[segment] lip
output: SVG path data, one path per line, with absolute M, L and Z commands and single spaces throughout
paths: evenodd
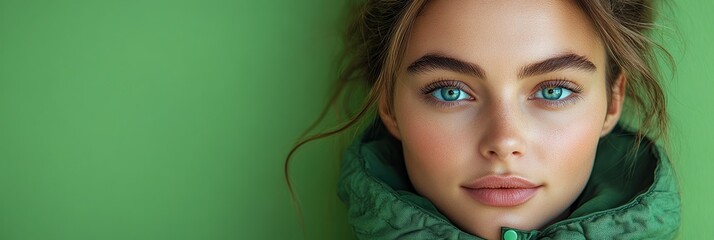
M 468 192 L 468 194 L 477 201 L 485 205 L 497 207 L 512 207 L 520 205 L 526 202 L 536 195 L 541 186 L 521 177 L 515 176 L 504 176 L 490 175 L 478 179 L 472 183 L 462 187 Z

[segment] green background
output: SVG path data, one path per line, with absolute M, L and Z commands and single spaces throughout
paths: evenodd
M 151 1 L 22 1 L 0 0 L 0 239 L 302 239 L 300 223 L 283 180 L 283 159 L 296 139 L 319 113 L 330 90 L 345 1 L 217 1 Z M 675 79 L 667 84 L 672 125 L 673 157 L 680 174 L 684 212 L 681 239 L 693 239 L 714 236 L 713 212 L 714 148 L 712 142 L 714 115 L 713 75 L 714 1 L 676 2 L 666 24 L 671 24 L 666 41 L 678 64 Z M 307 239 L 343 239 L 351 233 L 335 191 L 338 144 L 330 140 L 309 144 L 296 153 L 292 171 L 304 215 L 305 232 Z

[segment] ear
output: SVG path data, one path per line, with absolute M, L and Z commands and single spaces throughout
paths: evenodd
M 393 111 L 390 111 L 389 104 L 384 94 L 379 98 L 378 108 L 378 112 L 381 119 L 383 123 L 386 127 L 392 136 L 393 136 L 399 140 L 401 139 L 398 127 L 395 116 L 394 117 Z
M 609 134 L 619 121 L 622 111 L 625 96 L 626 78 L 625 73 L 620 73 L 617 78 L 612 87 L 610 106 L 608 108 L 607 114 L 605 119 L 601 133 L 601 137 Z

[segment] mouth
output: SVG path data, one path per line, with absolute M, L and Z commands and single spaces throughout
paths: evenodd
M 473 183 L 463 187 L 468 194 L 477 201 L 485 205 L 496 207 L 514 207 L 525 203 L 537 194 L 538 190 L 543 186 L 531 182 L 521 177 L 509 176 L 502 176 L 491 175 L 478 179 Z

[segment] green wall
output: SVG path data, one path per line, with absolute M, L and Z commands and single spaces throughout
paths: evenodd
M 677 1 L 673 5 L 672 29 L 663 32 L 672 35 L 666 45 L 670 50 L 676 62 L 675 78 L 667 84 L 669 111 L 672 121 L 670 129 L 674 161 L 679 173 L 683 204 L 683 215 L 680 239 L 705 239 L 714 234 L 714 222 L 711 218 L 714 213 L 714 188 L 712 184 L 714 180 L 714 161 L 711 160 L 714 155 L 714 88 L 714 44 L 714 19 L 712 15 L 714 8 L 714 1 Z
M 0 0 L 0 239 L 288 239 L 301 234 L 283 179 L 282 160 L 298 135 L 319 110 L 325 96 L 327 72 L 338 38 L 334 31 L 341 7 L 340 1 L 156 1 L 20 1 Z M 309 182 L 326 176 L 317 165 L 314 175 L 299 184 L 301 192 L 314 194 L 304 204 L 314 210 L 305 221 L 312 223 L 330 216 L 316 196 L 333 197 L 329 185 Z M 321 238 L 333 237 L 339 229 L 322 231 L 312 226 L 308 235 Z M 307 149 L 299 158 L 318 151 Z M 328 156 L 319 152 L 312 157 Z
M 328 94 L 344 1 L 183 1 L 80 1 L 40 1 L 0 0 L 0 239 L 301 239 L 301 227 L 283 180 L 283 160 L 289 148 L 319 112 Z M 682 39 L 670 41 L 678 67 L 674 83 L 668 84 L 673 125 L 674 158 L 681 174 L 684 205 L 683 239 L 714 235 L 714 225 L 709 218 L 714 208 L 708 201 L 714 197 L 710 184 L 714 167 L 712 142 L 714 115 L 713 90 L 714 22 L 709 16 L 714 3 L 692 1 L 675 4 L 673 20 Z M 293 166 L 295 185 L 304 213 L 305 233 L 308 239 L 343 239 L 351 232 L 345 221 L 344 208 L 335 196 L 337 153 L 335 140 L 312 143 L 296 153 Z

